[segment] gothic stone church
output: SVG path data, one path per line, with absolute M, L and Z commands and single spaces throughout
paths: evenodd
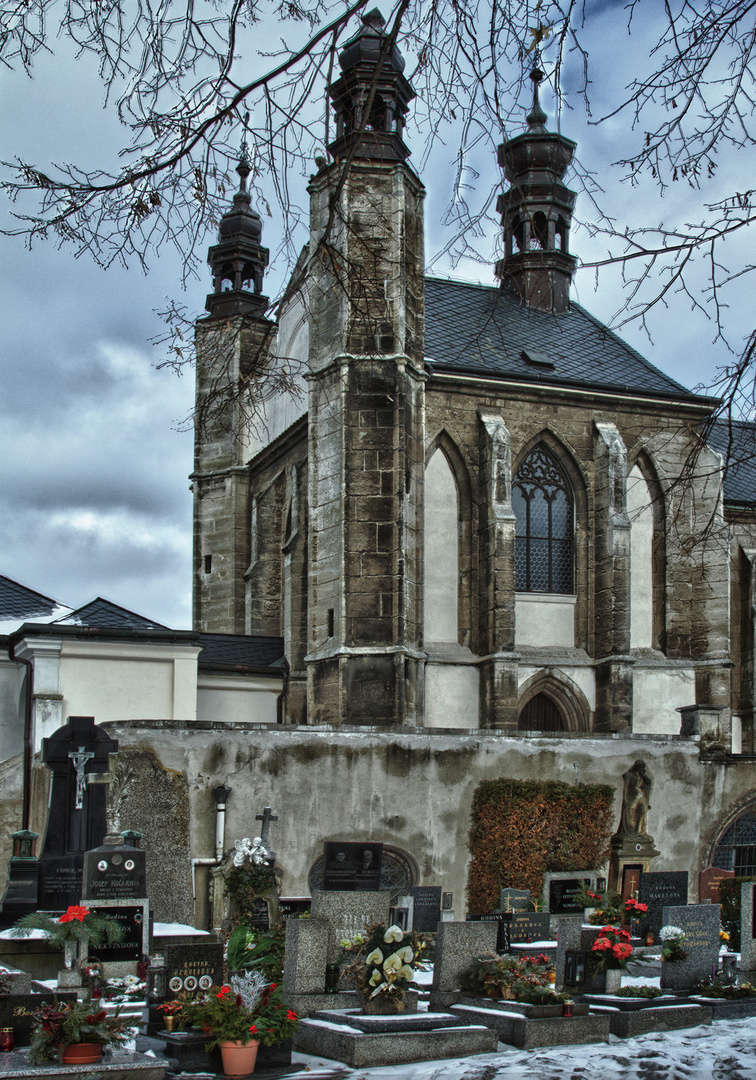
M 648 827 L 660 852 L 649 869 L 690 871 L 690 902 L 698 901 L 698 872 L 711 865 L 753 872 L 756 860 L 756 783 L 754 769 L 754 560 L 756 556 L 756 467 L 729 469 L 721 496 L 717 428 L 703 442 L 700 434 L 716 403 L 676 384 L 569 298 L 575 259 L 568 244 L 575 195 L 564 183 L 576 145 L 548 129 L 533 71 L 534 97 L 525 132 L 501 145 L 503 256 L 488 286 L 424 278 L 423 185 L 410 164 L 402 130 L 414 92 L 403 74 L 404 62 L 374 11 L 340 53 L 341 75 L 329 88 L 337 125 L 327 163 L 310 179 L 311 235 L 275 324 L 267 319 L 263 279 L 268 256 L 246 186 L 249 164 L 239 162 L 240 186 L 209 255 L 214 286 L 197 329 L 197 433 L 195 462 L 194 639 L 199 655 L 196 717 L 104 717 L 123 750 L 136 747 L 184 788 L 197 902 L 177 913 L 208 921 L 202 881 L 215 844 L 214 785 L 227 785 L 226 840 L 256 834 L 255 813 L 270 804 L 279 816 L 271 838 L 287 896 L 309 893 L 324 839 L 381 840 L 401 884 L 442 884 L 463 920 L 471 799 L 479 780 L 505 776 L 614 784 L 619 815 L 623 773 L 640 757 L 656 783 Z M 260 388 L 284 364 L 299 385 L 268 394 L 260 423 Z M 135 803 L 126 827 L 144 828 L 146 848 L 159 846 L 158 828 Z M 736 439 L 748 443 L 753 430 L 742 424 Z

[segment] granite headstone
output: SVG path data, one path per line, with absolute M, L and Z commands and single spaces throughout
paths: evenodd
M 508 912 L 498 912 L 489 914 L 474 916 L 468 916 L 468 922 L 495 922 L 497 926 L 496 951 L 500 953 L 508 951 L 510 944 L 510 925 L 512 917 L 512 913 Z
M 665 906 L 663 910 L 663 925 L 679 927 L 685 935 L 683 947 L 687 954 L 686 960 L 675 962 L 663 961 L 661 965 L 661 989 L 686 990 L 695 988 L 702 979 L 712 976 L 718 965 L 720 946 L 720 905 L 703 905 Z
M 90 910 L 114 920 L 122 926 L 124 932 L 121 941 L 114 944 L 104 944 L 97 946 L 90 946 L 89 953 L 110 967 L 106 974 L 114 976 L 124 974 L 135 973 L 135 966 L 142 956 L 150 953 L 149 901 L 145 898 L 130 901 L 100 899 L 86 903 Z M 128 964 L 132 967 L 120 969 L 112 965 Z
M 739 967 L 741 971 L 752 973 L 756 970 L 756 882 L 742 882 L 740 890 L 741 894 L 740 921 L 740 958 Z
M 511 917 L 510 932 L 510 940 L 512 944 L 551 940 L 551 917 L 549 913 L 527 912 L 514 912 Z
M 420 933 L 428 932 L 435 933 L 441 918 L 441 910 L 442 890 L 441 886 L 414 886 L 409 889 L 414 902 L 413 909 L 413 930 Z
M 145 851 L 130 845 L 107 843 L 84 854 L 83 869 L 82 900 L 118 900 L 144 898 L 147 894 L 145 856 Z
M 688 874 L 685 870 L 671 872 L 654 872 L 641 874 L 638 890 L 638 900 L 648 906 L 648 910 L 641 918 L 640 934 L 645 935 L 651 932 L 656 938 L 664 921 L 663 909 L 667 906 L 683 906 L 687 904 L 688 894 Z
M 223 980 L 223 945 L 216 943 L 166 945 L 164 950 L 165 962 L 165 980 L 166 996 L 170 999 L 184 993 L 192 995 L 204 992 L 214 984 L 219 985 Z
M 33 1019 L 34 1013 L 39 1010 L 43 1003 L 53 1004 L 53 994 L 30 993 L 18 994 L 12 993 L 5 996 L 0 996 L 0 1028 L 13 1028 L 15 1043 L 17 1047 L 24 1047 L 30 1044 L 32 1034 L 36 1025 Z M 58 1001 L 76 1000 L 77 995 L 76 991 L 55 990 L 55 996 Z
M 704 903 L 708 902 L 716 904 L 721 902 L 719 887 L 721 882 L 733 878 L 736 874 L 731 870 L 725 870 L 715 867 L 708 867 L 699 873 L 699 903 Z
M 531 897 L 530 890 L 525 889 L 503 888 L 500 892 L 499 909 L 504 912 L 526 912 L 532 909 Z
M 575 900 L 582 886 L 595 888 L 596 875 L 592 872 L 576 872 L 574 873 L 550 873 L 544 875 L 544 898 L 548 905 L 548 910 L 551 914 L 566 915 L 582 915 L 584 907 Z
M 281 919 L 286 922 L 292 919 L 297 919 L 303 916 L 309 916 L 312 905 L 312 901 L 310 897 L 279 897 L 279 908 Z

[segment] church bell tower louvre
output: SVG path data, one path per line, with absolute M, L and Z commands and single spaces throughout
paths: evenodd
M 574 142 L 546 129 L 547 116 L 539 102 L 539 87 L 545 73 L 536 65 L 529 75 L 533 85 L 533 105 L 527 116 L 528 130 L 498 147 L 498 160 L 511 187 L 499 197 L 497 204 L 504 231 L 504 257 L 496 264 L 496 274 L 504 287 L 516 293 L 529 308 L 557 313 L 569 310 L 569 291 L 577 260 L 569 252 L 569 233 L 576 195 L 563 184 L 563 177 L 571 162 L 576 146 Z
M 221 217 L 217 244 L 209 248 L 208 257 L 214 287 L 206 302 L 207 316 L 196 323 L 195 463 L 191 478 L 194 492 L 193 616 L 195 630 L 243 634 L 245 630 L 244 574 L 248 564 L 248 484 L 246 464 L 249 454 L 247 426 L 250 414 L 255 407 L 253 393 L 255 373 L 267 367 L 275 324 L 264 316 L 269 300 L 262 293 L 264 271 L 268 264 L 269 250 L 261 245 L 262 224 L 259 216 L 252 208 L 247 183 L 251 168 L 245 144 L 236 170 L 241 180 L 231 208 Z
M 423 185 L 406 162 L 409 152 L 402 138 L 408 105 L 414 93 L 403 73 L 404 61 L 378 11 L 372 10 L 338 56 L 342 76 L 328 87 L 336 122 L 336 138 L 327 146 L 331 161 L 312 178 L 309 262 L 309 468 L 307 722 L 385 725 L 421 723 L 423 675 L 421 629 L 422 550 L 420 537 L 424 459 L 424 310 Z

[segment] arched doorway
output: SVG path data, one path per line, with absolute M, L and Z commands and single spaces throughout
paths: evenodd
M 521 711 L 518 720 L 518 729 L 523 730 L 548 731 L 560 731 L 565 730 L 566 726 L 559 708 L 550 697 L 543 693 L 539 693 L 530 698 Z

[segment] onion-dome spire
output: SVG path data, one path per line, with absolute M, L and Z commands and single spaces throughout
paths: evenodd
M 376 7 L 362 18 L 362 27 L 345 45 L 338 58 L 343 75 L 327 89 L 334 106 L 337 134 L 327 151 L 335 159 L 350 153 L 354 159 L 389 161 L 404 161 L 410 153 L 402 138 L 409 103 L 416 94 L 403 74 L 405 61 L 395 43 L 389 43 L 383 15 Z
M 569 309 L 569 290 L 577 259 L 569 253 L 569 233 L 576 195 L 563 184 L 562 179 L 571 162 L 576 146 L 574 142 L 546 129 L 547 116 L 539 101 L 539 87 L 545 75 L 536 61 L 530 75 L 533 86 L 533 104 L 527 115 L 528 130 L 498 147 L 498 159 L 511 186 L 499 197 L 497 208 L 502 216 L 505 256 L 497 263 L 496 272 L 503 285 L 517 293 L 528 306 L 541 310 L 562 311 Z
M 260 216 L 251 208 L 251 197 L 247 189 L 247 179 L 252 171 L 245 138 L 243 142 L 236 171 L 240 178 L 239 189 L 234 195 L 232 208 L 224 214 L 219 225 L 218 244 L 208 250 L 208 259 L 215 289 L 206 299 L 206 310 L 216 317 L 238 314 L 262 315 L 268 306 L 268 298 L 262 295 L 263 275 L 269 259 L 269 250 L 261 246 L 262 223 Z

